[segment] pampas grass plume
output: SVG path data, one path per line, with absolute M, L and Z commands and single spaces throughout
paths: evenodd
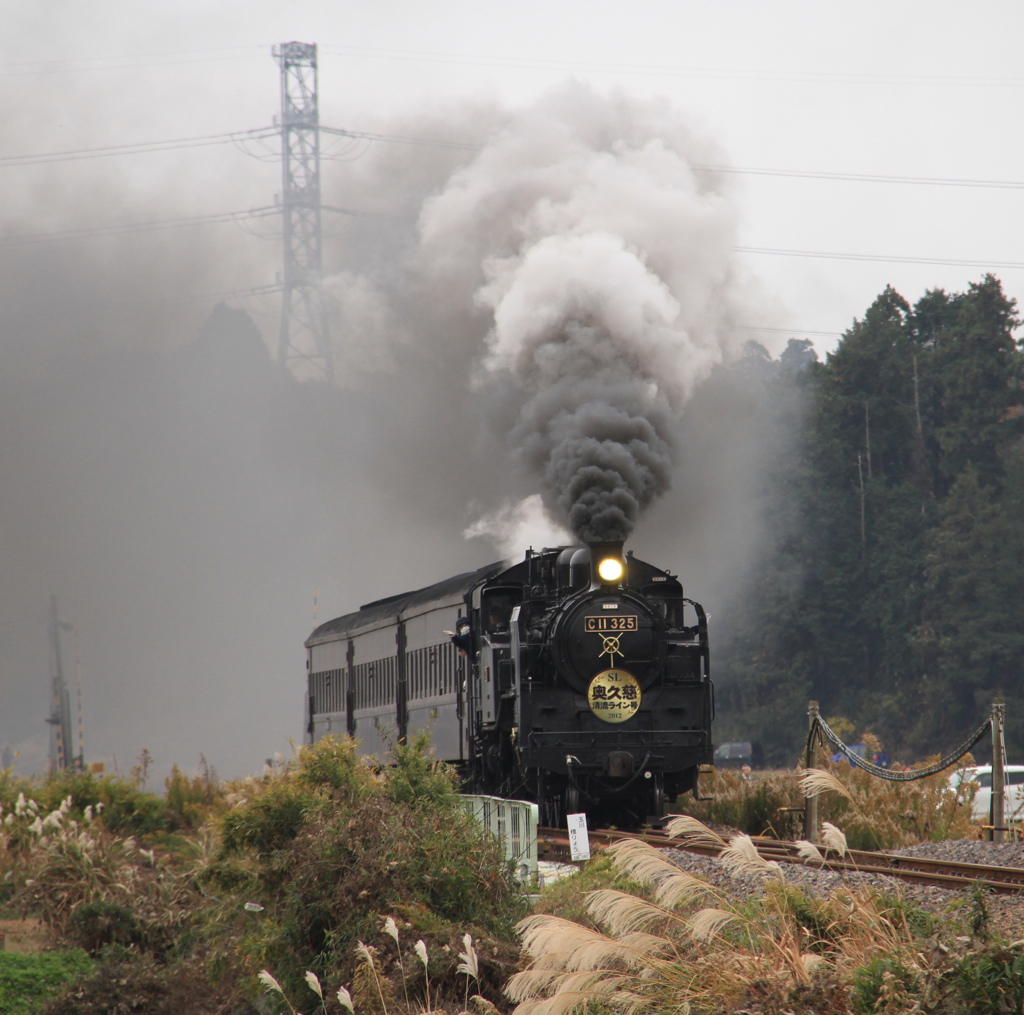
M 621 871 L 644 881 L 649 881 L 668 875 L 678 875 L 680 871 L 679 867 L 670 861 L 662 852 L 645 842 L 635 839 L 622 839 L 612 844 L 606 851 L 613 859 L 617 868 Z
M 720 933 L 725 926 L 740 919 L 736 914 L 724 910 L 713 908 L 709 908 L 700 911 L 691 918 L 688 924 L 688 928 L 691 935 L 697 941 L 707 942 Z
M 836 826 L 828 822 L 822 822 L 822 840 L 826 848 L 834 850 L 839 853 L 841 857 L 845 856 L 847 849 L 847 840 L 845 834 Z
M 350 992 L 344 987 L 344 986 L 338 987 L 337 998 L 339 1002 L 346 1010 L 354 1015 L 354 1008 Z
M 778 863 L 774 861 L 767 861 L 758 854 L 752 839 L 747 835 L 738 835 L 731 839 L 728 846 L 720 853 L 718 859 L 728 872 L 734 876 L 741 876 L 753 874 L 762 874 L 772 871 L 781 873 L 781 869 Z
M 283 990 L 277 980 L 266 969 L 262 969 L 258 974 L 258 978 L 264 985 L 266 989 L 275 991 L 283 995 Z
M 457 973 L 464 973 L 468 976 L 472 976 L 475 979 L 479 979 L 479 968 L 478 957 L 473 944 L 472 937 L 469 933 L 465 933 L 463 937 L 464 951 L 459 953 L 460 962 L 457 968 Z
M 813 953 L 805 953 L 800 956 L 803 967 L 808 974 L 812 973 L 815 968 L 823 964 L 827 964 L 827 960 L 821 955 Z
M 384 931 L 394 940 L 396 944 L 399 944 L 399 932 L 395 920 L 390 915 L 384 919 Z
M 797 847 L 797 855 L 808 859 L 823 860 L 824 858 L 820 851 L 815 844 L 807 840 L 797 840 L 795 844 Z
M 648 902 L 632 894 L 611 889 L 602 889 L 589 892 L 586 903 L 587 911 L 596 922 L 606 927 L 611 935 L 618 936 L 647 928 L 662 923 L 668 915 L 664 909 Z
M 323 995 L 320 983 L 316 975 L 311 971 L 307 971 L 305 974 L 305 981 L 316 994 L 323 1000 Z
M 720 836 L 694 817 L 686 815 L 681 815 L 671 818 L 665 825 L 665 830 L 669 836 L 683 838 L 690 842 L 723 847 L 727 844 Z
M 829 792 L 835 792 L 852 801 L 853 797 L 849 791 L 841 781 L 829 772 L 819 769 L 807 769 L 800 778 L 799 782 L 805 797 L 819 796 Z

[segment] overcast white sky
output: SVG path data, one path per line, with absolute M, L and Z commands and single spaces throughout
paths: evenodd
M 906 2 L 599 2 L 592 0 L 473 2 L 182 2 L 172 4 L 60 3 L 6 5 L 0 90 L 18 129 L 4 138 L 4 155 L 201 135 L 268 124 L 277 106 L 277 74 L 268 47 L 291 38 L 320 44 L 322 122 L 372 132 L 391 118 L 478 97 L 522 104 L 568 76 L 642 95 L 667 96 L 719 145 L 726 165 L 793 172 L 1024 183 L 1020 115 L 1024 78 L 1018 67 L 1024 10 L 1018 3 Z M 928 185 L 745 174 L 737 176 L 741 247 L 911 259 L 895 262 L 749 253 L 742 261 L 780 304 L 762 323 L 810 333 L 824 349 L 888 282 L 912 300 L 934 285 L 959 290 L 990 266 L 1017 296 L 1024 273 L 1017 227 L 1024 188 Z M 188 215 L 226 210 L 201 188 L 229 164 L 222 149 L 202 148 L 175 156 L 175 171 L 200 184 L 196 192 L 176 196 L 176 208 Z M 168 158 L 149 155 L 70 164 L 57 177 L 66 182 L 103 172 L 123 174 L 136 187 L 159 179 Z M 263 205 L 276 189 L 276 167 L 246 160 L 237 195 Z M 915 263 L 917 259 L 978 262 L 972 265 Z M 11 178 L 34 170 L 4 170 Z
M 45 764 L 45 617 L 49 594 L 57 592 L 81 635 L 91 757 L 129 759 L 147 745 L 165 772 L 173 760 L 192 768 L 200 750 L 227 775 L 242 774 L 301 734 L 302 640 L 310 629 L 312 590 L 321 589 L 320 618 L 484 562 L 489 550 L 462 550 L 463 519 L 436 497 L 421 531 L 388 498 L 362 483 L 355 538 L 340 505 L 291 473 L 262 446 L 253 451 L 243 426 L 206 462 L 204 434 L 189 434 L 174 469 L 146 461 L 146 441 L 173 455 L 177 445 L 159 425 L 175 413 L 147 418 L 144 385 L 121 415 L 96 411 L 109 397 L 76 387 L 73 350 L 131 335 L 131 347 L 174 347 L 194 338 L 220 293 L 273 284 L 280 260 L 272 219 L 77 242 L 62 261 L 62 241 L 26 242 L 29 235 L 223 213 L 272 205 L 281 185 L 273 141 L 180 147 L 156 153 L 18 162 L 18 157 L 192 138 L 269 126 L 279 107 L 279 75 L 270 47 L 291 39 L 319 44 L 321 120 L 325 125 L 366 132 L 416 131 L 425 139 L 459 143 L 458 121 L 444 112 L 473 102 L 525 105 L 568 78 L 642 97 L 666 97 L 719 152 L 717 164 L 733 168 L 740 265 L 760 293 L 749 333 L 777 352 L 789 336 L 808 336 L 824 353 L 889 283 L 913 303 L 930 287 L 960 292 L 990 269 L 1014 298 L 1024 297 L 1024 138 L 1022 133 L 1024 6 L 1017 2 L 818 2 L 610 0 L 423 0 L 127 3 L 108 0 L 7 0 L 0 35 L 0 245 L 8 250 L 0 354 L 29 362 L 23 338 L 60 327 L 75 339 L 48 363 L 64 402 L 51 431 L 39 427 L 51 394 L 39 383 L 4 420 L 15 433 L 0 433 L 0 574 L 0 743 L 20 747 L 29 766 Z M 269 345 L 277 332 L 275 296 L 236 299 L 255 317 Z M 224 476 L 223 461 L 240 461 L 238 480 L 221 518 L 212 490 Z M 327 201 L 351 208 L 358 195 L 344 193 L 326 162 Z M 328 143 L 327 154 L 369 160 L 371 147 Z M 129 297 L 158 291 L 162 311 L 142 314 Z M 460 435 L 438 434 L 437 445 L 458 455 Z M 167 534 L 195 536 L 189 557 Z M 418 541 L 435 547 L 433 559 L 409 554 Z M 179 476 L 193 477 L 194 488 L 164 488 Z M 374 567 L 386 541 L 388 567 Z M 20 418 L 40 432 L 17 433 Z

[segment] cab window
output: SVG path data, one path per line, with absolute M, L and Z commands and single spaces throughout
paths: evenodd
M 512 611 L 520 603 L 521 595 L 518 589 L 505 589 L 486 592 L 482 598 L 481 613 L 482 624 L 486 635 L 508 635 Z

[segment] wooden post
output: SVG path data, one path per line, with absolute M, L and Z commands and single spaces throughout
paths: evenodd
M 804 837 L 807 841 L 816 842 L 818 833 L 818 799 L 816 795 L 805 797 L 804 826 Z M 819 712 L 818 701 L 810 701 L 808 711 L 809 727 L 809 737 L 806 762 L 806 769 L 812 769 L 817 767 L 817 755 L 818 735 L 810 736 L 810 732 L 816 728 Z
M 992 765 L 991 820 L 992 827 L 991 842 L 1000 843 L 1005 842 L 1005 746 L 1004 735 L 1005 703 L 999 698 L 993 702 L 991 715 L 992 721 Z

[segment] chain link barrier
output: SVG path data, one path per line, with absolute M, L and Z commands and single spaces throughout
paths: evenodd
M 852 766 L 861 768 L 869 774 L 888 781 L 905 782 L 922 779 L 935 774 L 952 765 L 965 756 L 992 729 L 992 719 L 988 719 L 963 743 L 951 753 L 943 757 L 937 762 L 924 768 L 901 772 L 894 772 L 876 765 L 854 754 L 819 715 L 809 731 L 807 745 L 808 751 L 805 757 L 809 757 L 809 748 L 815 735 L 821 736 L 835 747 L 838 752 L 845 756 Z

